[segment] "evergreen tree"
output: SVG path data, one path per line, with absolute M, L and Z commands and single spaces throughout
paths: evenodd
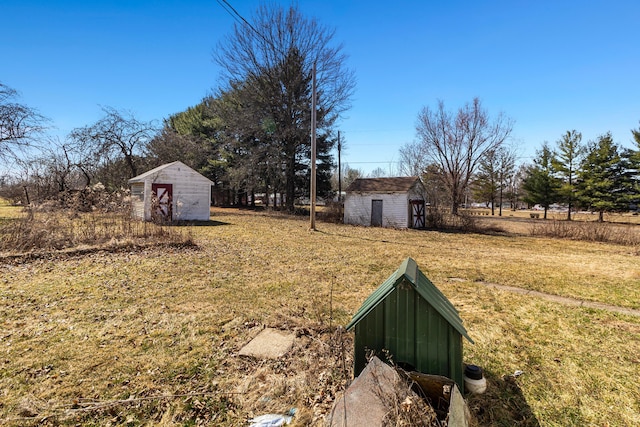
M 491 209 L 491 215 L 495 215 L 495 204 L 500 185 L 499 178 L 499 157 L 498 150 L 491 150 L 479 161 L 478 172 L 475 177 L 476 178 L 472 187 L 475 200 L 480 201 L 484 201 L 488 203 Z
M 329 152 L 334 143 L 333 128 L 339 116 L 348 109 L 355 84 L 354 73 L 345 67 L 346 58 L 340 46 L 332 46 L 333 31 L 320 25 L 316 20 L 305 18 L 295 6 L 285 7 L 274 5 L 259 6 L 251 25 L 237 25 L 232 33 L 218 45 L 214 57 L 221 68 L 226 82 L 221 89 L 221 93 L 240 92 L 237 107 L 237 116 L 245 120 L 242 128 L 229 123 L 228 136 L 233 137 L 234 133 L 244 137 L 237 140 L 247 143 L 249 149 L 241 154 L 251 159 L 261 150 L 256 150 L 255 143 L 268 154 L 262 165 L 279 174 L 274 179 L 284 182 L 286 208 L 292 212 L 295 198 L 310 193 L 304 184 L 309 173 L 311 96 L 312 70 L 316 70 L 317 90 L 318 170 L 318 189 L 327 188 L 323 183 L 331 167 Z M 269 130 L 267 135 L 256 128 L 264 124 Z
M 627 185 L 626 191 L 628 195 L 630 206 L 637 210 L 640 203 L 640 128 L 631 130 L 636 145 L 636 149 L 625 149 L 622 155 L 625 168 L 624 168 L 627 179 L 626 183 Z
M 555 171 L 552 160 L 553 155 L 546 141 L 537 153 L 537 157 L 534 160 L 534 164 L 527 169 L 525 177 L 523 181 L 522 187 L 525 192 L 524 201 L 530 204 L 540 204 L 544 209 L 544 218 L 546 219 L 549 206 L 554 203 L 558 202 L 561 198 L 561 191 L 562 181 L 555 175 Z
M 604 212 L 624 211 L 628 209 L 629 203 L 628 194 L 625 190 L 627 186 L 625 176 L 624 165 L 620 156 L 618 148 L 614 143 L 610 133 L 598 137 L 597 142 L 589 144 L 587 151 L 577 176 L 577 198 L 584 206 L 599 213 L 599 222 L 603 221 Z
M 567 131 L 557 143 L 557 150 L 554 152 L 552 160 L 553 167 L 562 179 L 563 183 L 560 193 L 562 197 L 561 201 L 567 204 L 568 208 L 567 220 L 571 220 L 571 212 L 574 204 L 575 196 L 575 183 L 581 159 L 584 153 L 584 148 L 581 144 L 582 136 L 580 132 L 574 130 Z
M 178 160 L 206 175 L 215 182 L 219 181 L 220 174 L 212 174 L 207 167 L 210 160 L 218 157 L 219 135 L 223 126 L 221 118 L 215 115 L 210 106 L 215 100 L 208 96 L 198 104 L 183 111 L 172 115 L 163 121 L 163 128 L 154 138 L 147 147 L 148 155 L 156 165 Z

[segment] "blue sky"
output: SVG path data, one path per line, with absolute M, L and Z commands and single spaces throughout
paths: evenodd
M 301 0 L 296 3 L 303 14 L 336 29 L 335 41 L 342 43 L 358 82 L 351 110 L 346 113 L 339 127 L 347 142 L 342 161 L 367 173 L 376 168 L 393 169 L 401 146 L 415 139 L 416 117 L 423 106 L 435 106 L 439 98 L 452 111 L 477 96 L 492 115 L 502 112 L 515 120 L 513 139 L 519 144 L 522 161 L 529 161 L 544 140 L 554 143 L 566 130 L 577 129 L 587 142 L 610 130 L 616 142 L 631 148 L 631 129 L 640 127 L 640 33 L 637 26 L 640 4 L 637 0 L 581 1 L 387 1 Z M 0 8 L 3 23 L 0 27 L 0 82 L 21 92 L 21 101 L 50 118 L 56 135 L 62 137 L 74 128 L 91 124 L 102 116 L 100 105 L 129 110 L 142 120 L 160 120 L 197 103 L 219 84 L 219 71 L 211 56 L 218 42 L 232 30 L 235 21 L 215 0 L 203 1 L 136 0 L 88 1 L 2 0 Z M 252 0 L 228 0 L 240 14 L 249 20 L 260 2 Z

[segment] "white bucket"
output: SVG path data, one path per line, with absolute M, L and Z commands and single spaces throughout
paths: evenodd
M 465 369 L 463 378 L 465 386 L 465 390 L 475 394 L 481 394 L 485 392 L 487 387 L 486 380 L 483 375 L 481 368 L 475 365 L 467 365 Z
M 468 378 L 468 377 L 464 376 L 465 391 L 466 390 L 474 394 L 481 394 L 485 392 L 487 386 L 485 377 L 478 380 Z

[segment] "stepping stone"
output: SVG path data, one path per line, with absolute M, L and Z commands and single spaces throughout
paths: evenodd
M 239 355 L 244 356 L 249 356 L 261 359 L 276 359 L 282 357 L 292 348 L 295 338 L 294 334 L 285 332 L 270 328 L 265 328 L 259 334 L 240 350 Z

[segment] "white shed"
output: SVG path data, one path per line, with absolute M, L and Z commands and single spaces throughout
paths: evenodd
M 344 206 L 344 224 L 401 228 L 425 228 L 425 211 L 424 188 L 422 183 L 418 177 L 393 177 L 391 178 L 368 178 L 357 179 L 349 185 L 346 191 Z
M 184 220 L 209 220 L 210 216 L 211 187 L 214 183 L 180 161 L 176 161 L 158 167 L 133 178 L 128 181 L 131 187 L 132 207 L 133 217 L 145 220 L 175 221 Z

